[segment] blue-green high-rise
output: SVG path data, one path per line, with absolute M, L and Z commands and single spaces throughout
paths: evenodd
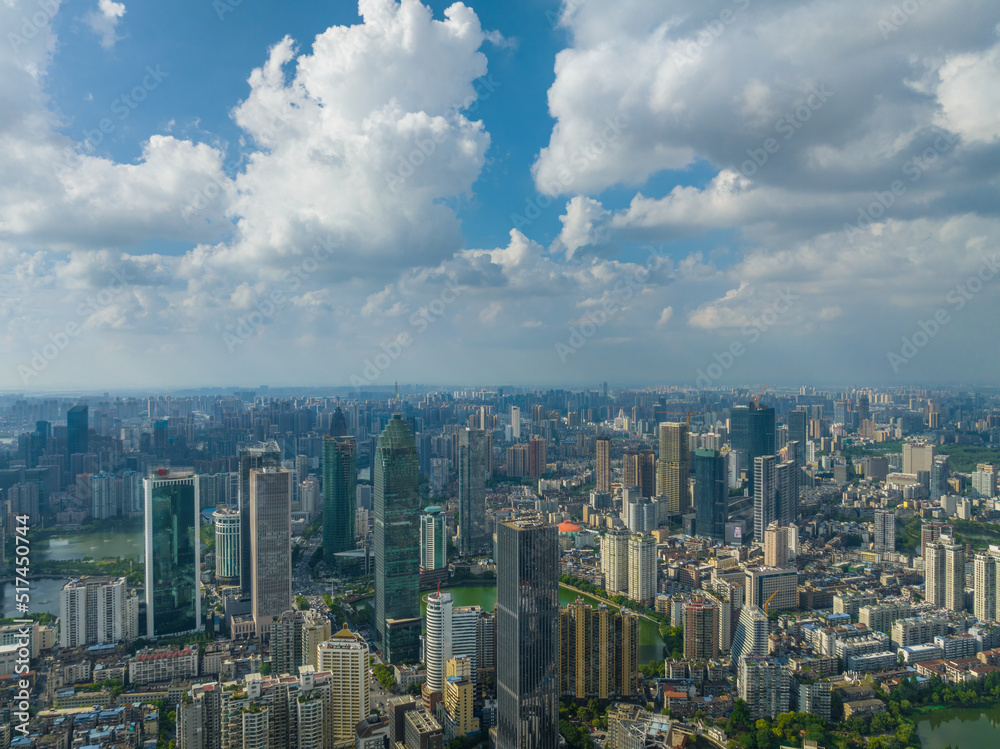
M 407 620 L 420 618 L 419 597 L 420 517 L 419 464 L 414 438 L 399 414 L 393 416 L 379 437 L 375 453 L 374 483 L 375 611 L 376 636 L 385 656 L 393 661 L 419 659 L 419 641 L 415 639 L 407 646 L 391 650 L 388 642 L 386 620 Z
M 355 512 L 357 475 L 355 438 L 349 437 L 325 436 L 323 444 L 323 541 L 324 559 L 329 569 L 335 569 L 336 554 L 355 549 Z
M 199 477 L 195 475 L 169 476 L 145 479 L 145 593 L 147 609 L 147 637 L 164 636 L 203 629 L 201 616 L 200 571 Z
M 716 450 L 699 449 L 695 451 L 694 467 L 695 481 L 694 498 L 697 534 L 721 542 L 725 542 L 725 525 L 728 518 L 728 506 L 729 498 L 727 477 L 726 457 Z

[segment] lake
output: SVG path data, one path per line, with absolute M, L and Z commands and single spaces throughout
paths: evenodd
M 60 612 L 60 591 L 68 580 L 63 578 L 30 579 L 30 594 L 29 613 L 40 613 L 47 612 L 58 616 Z M 0 583 L 0 618 L 15 618 L 21 615 L 16 611 L 15 584 L 11 583 Z
M 144 556 L 144 543 L 142 526 L 138 524 L 133 529 L 118 527 L 106 530 L 82 533 L 64 533 L 40 538 L 31 545 L 33 560 L 67 561 L 89 557 L 95 559 L 121 557 L 133 559 L 142 563 Z
M 980 708 L 966 709 L 952 708 L 934 711 L 915 719 L 918 734 L 920 738 L 922 749 L 942 749 L 950 744 L 954 748 L 1000 746 L 1000 705 L 985 710 Z
M 663 658 L 663 645 L 658 626 L 655 622 L 640 618 L 638 622 L 638 663 L 643 664 Z M 492 612 L 496 601 L 496 590 L 495 586 L 470 586 L 441 589 L 451 593 L 455 606 L 480 605 L 484 610 Z M 564 607 L 573 602 L 580 595 L 573 591 L 560 587 L 559 594 L 560 605 Z M 422 591 L 421 596 L 421 615 L 425 615 L 426 605 L 424 598 L 431 591 Z M 588 602 L 595 606 L 600 602 L 591 596 L 583 595 Z M 357 606 L 367 608 L 366 602 L 358 602 Z
M 80 533 L 60 533 L 35 539 L 31 543 L 31 561 L 36 562 L 45 560 L 56 561 L 69 561 L 89 557 L 94 559 L 122 557 L 142 562 L 144 558 L 143 528 L 140 522 L 130 526 L 117 526 L 106 529 Z M 32 578 L 31 583 L 30 613 L 48 612 L 59 616 L 60 592 L 67 579 L 38 579 Z M 0 583 L 0 617 L 17 617 L 14 583 Z

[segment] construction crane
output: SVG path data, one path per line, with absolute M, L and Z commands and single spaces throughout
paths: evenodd
M 696 415 L 700 412 L 694 411 L 687 411 L 686 414 L 687 427 L 690 432 L 690 418 L 692 414 Z
M 764 603 L 763 609 L 766 616 L 769 616 L 769 605 L 771 601 L 777 594 L 780 590 L 775 590 Z
M 755 411 L 759 406 L 759 399 L 764 393 L 768 389 L 769 383 L 768 381 L 760 392 L 754 396 L 753 401 L 754 399 L 754 405 Z

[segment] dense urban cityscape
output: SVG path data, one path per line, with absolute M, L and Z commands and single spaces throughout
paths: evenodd
M 983 749 L 1000 746 L 1000 193 L 1000 3 L 996 0 L 294 0 L 0 0 L 0 749 Z
M 495 747 L 919 747 L 918 726 L 927 707 L 989 705 L 1000 697 L 1000 530 L 996 475 L 1000 459 L 1000 392 L 992 390 L 744 388 L 697 391 L 679 388 L 621 389 L 604 384 L 594 389 L 479 388 L 449 391 L 416 387 L 308 395 L 257 388 L 139 396 L 0 397 L 0 503 L 4 545 L 0 661 L 3 747 L 78 747 L 463 749 L 485 743 Z

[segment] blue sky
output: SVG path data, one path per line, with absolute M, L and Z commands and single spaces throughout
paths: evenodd
M 654 0 L 470 3 L 369 0 L 341 3 L 185 0 L 162 5 L 110 0 L 14 0 L 0 9 L 0 99 L 7 114 L 0 117 L 0 344 L 7 353 L 0 389 L 15 391 L 124 386 L 385 384 L 390 381 L 727 385 L 746 382 L 939 383 L 992 381 L 998 349 L 986 345 L 997 306 L 997 165 L 1000 161 L 1000 8 L 986 1 L 916 4 L 907 12 L 859 1 L 758 4 L 743 0 L 664 4 Z

